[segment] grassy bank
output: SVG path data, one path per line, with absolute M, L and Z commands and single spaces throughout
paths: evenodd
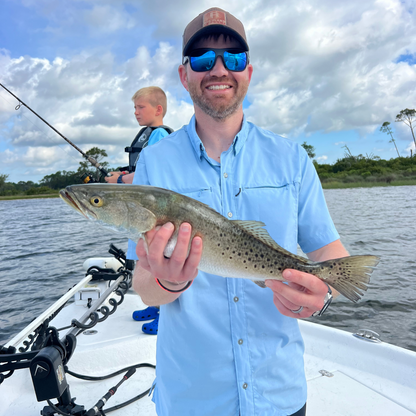
M 401 186 L 416 186 L 416 178 L 411 180 L 403 180 L 391 181 L 390 183 L 384 182 L 368 182 L 364 181 L 356 182 L 345 182 L 347 183 L 337 181 L 323 182 L 322 185 L 323 189 L 335 189 L 358 188 L 365 188 L 378 187 Z
M 59 193 L 57 191 L 56 193 L 50 194 L 29 195 L 22 194 L 20 195 L 4 196 L 0 196 L 0 201 L 5 200 L 9 200 L 28 199 L 49 198 L 55 198 L 59 197 Z

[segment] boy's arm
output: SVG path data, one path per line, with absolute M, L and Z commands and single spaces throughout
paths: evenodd
M 125 175 L 120 172 L 109 172 L 113 175 L 112 176 L 104 178 L 107 183 L 118 183 L 118 179 L 121 174 L 122 176 L 122 183 L 127 184 L 132 184 L 134 173 L 125 174 Z

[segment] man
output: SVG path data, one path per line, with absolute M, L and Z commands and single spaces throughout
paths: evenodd
M 197 236 L 192 240 L 189 254 L 190 224 L 181 224 L 176 247 L 170 259 L 164 258 L 163 251 L 173 231 L 173 225 L 168 223 L 158 229 L 147 233 L 147 249 L 141 240 L 137 246 L 138 264 L 132 284 L 147 305 L 162 305 L 157 350 L 157 378 L 153 398 L 159 415 L 268 415 L 304 415 L 306 406 L 306 384 L 303 361 L 303 344 L 296 318 L 305 318 L 322 309 L 329 288 L 315 276 L 287 269 L 283 274 L 288 283 L 265 281 L 269 289 L 263 289 L 244 279 L 227 279 L 197 271 L 204 243 Z M 263 221 L 271 237 L 286 249 L 296 253 L 298 242 L 310 259 L 319 261 L 348 255 L 341 243 L 328 212 L 316 172 L 305 151 L 299 145 L 253 125 L 244 118 L 242 105 L 254 68 L 249 64 L 248 45 L 242 23 L 229 13 L 214 7 L 201 14 L 186 26 L 183 39 L 183 63 L 179 68 L 180 81 L 189 92 L 194 104 L 195 114 L 188 125 L 157 144 L 143 151 L 138 163 L 134 182 L 167 188 L 200 200 L 230 219 Z M 161 169 L 156 160 L 168 153 L 169 158 Z

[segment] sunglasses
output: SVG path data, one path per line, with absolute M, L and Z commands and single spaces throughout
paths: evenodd
M 194 50 L 189 53 L 189 56 L 185 56 L 182 63 L 185 64 L 189 61 L 192 70 L 196 72 L 204 72 L 209 71 L 213 68 L 218 57 L 221 56 L 226 69 L 235 72 L 240 72 L 245 70 L 249 61 L 249 55 L 247 51 L 242 52 L 241 49 L 219 49 L 211 48 L 213 49 L 204 48 Z

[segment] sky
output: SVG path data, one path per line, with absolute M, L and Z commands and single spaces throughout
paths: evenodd
M 0 82 L 83 151 L 95 146 L 106 150 L 111 167 L 126 165 L 128 158 L 123 148 L 130 144 L 139 129 L 130 97 L 140 88 L 155 85 L 164 89 L 168 98 L 168 110 L 164 122 L 176 130 L 188 123 L 193 113 L 193 104 L 179 80 L 177 69 L 181 59 L 181 44 L 184 27 L 198 14 L 211 7 L 219 6 L 239 18 L 245 26 L 254 72 L 244 105 L 245 115 L 249 121 L 301 144 L 314 145 L 317 162 L 332 164 L 344 156 L 347 148 L 352 154 L 387 159 L 398 157 L 390 136 L 380 131 L 381 124 L 389 121 L 400 156 L 409 156 L 414 146 L 409 126 L 395 122 L 396 115 L 405 108 L 416 109 L 416 5 L 414 0 L 351 0 L 347 2 L 330 0 L 224 0 L 220 2 L 184 0 L 167 1 L 121 0 L 0 0 Z M 7 174 L 9 182 L 40 181 L 44 176 L 60 171 L 76 170 L 83 157 L 23 105 L 17 110 L 18 101 L 0 87 L 0 174 Z

